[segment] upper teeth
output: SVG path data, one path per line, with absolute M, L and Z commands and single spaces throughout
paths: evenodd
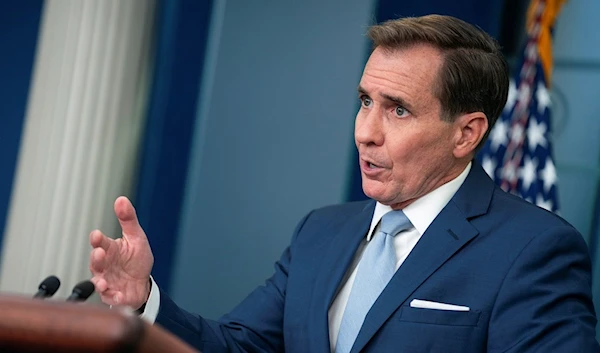
M 371 163 L 369 163 L 369 167 L 374 168 L 378 167 L 374 164 L 372 163 Z

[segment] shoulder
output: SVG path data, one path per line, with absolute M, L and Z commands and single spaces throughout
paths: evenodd
M 369 224 L 371 220 L 375 206 L 375 201 L 371 200 L 367 200 L 326 206 L 311 211 L 301 220 L 295 230 L 293 239 L 298 238 L 301 233 L 305 235 L 301 238 L 308 239 L 313 236 L 322 237 L 325 235 L 332 235 L 347 227 L 349 223 L 359 225 Z
M 516 229 L 522 229 L 528 231 L 544 232 L 553 228 L 558 228 L 569 229 L 577 232 L 574 227 L 560 216 L 526 201 L 519 197 L 505 192 L 497 187 L 494 191 L 488 214 L 492 218 L 496 218 L 506 222 Z
M 507 193 L 498 188 L 494 192 L 486 214 L 470 219 L 471 224 L 478 229 L 481 240 L 487 244 L 492 244 L 494 248 L 502 253 L 505 260 L 511 262 L 526 254 L 530 257 L 536 253 L 542 257 L 544 252 L 554 252 L 558 249 L 574 251 L 588 255 L 587 246 L 581 234 L 570 224 L 560 216 L 539 207 L 516 196 Z

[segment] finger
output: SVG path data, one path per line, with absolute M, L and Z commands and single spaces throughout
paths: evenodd
M 98 292 L 100 295 L 108 289 L 107 283 L 105 279 L 100 277 L 93 277 L 93 278 L 89 280 L 94 284 L 96 292 Z
M 114 293 L 112 298 L 113 304 L 111 305 L 120 305 L 123 301 L 124 296 L 122 292 L 118 291 Z
M 111 305 L 112 310 L 122 310 L 129 307 L 124 303 L 124 299 L 125 297 L 123 293 L 119 291 L 110 290 L 105 293 L 101 295 L 102 301 L 107 304 Z
M 102 248 L 96 248 L 92 250 L 90 257 L 90 269 L 92 274 L 96 275 L 101 273 L 105 270 L 106 266 L 106 251 Z
M 104 303 L 112 306 L 117 305 L 114 300 L 116 291 L 112 290 L 109 289 L 104 292 L 100 293 L 99 294 L 102 301 Z
M 114 205 L 114 210 L 120 224 L 123 232 L 123 236 L 128 237 L 135 237 L 145 235 L 138 221 L 136 213 L 134 208 L 130 201 L 127 197 L 122 196 L 117 198 Z
M 113 240 L 103 234 L 102 233 L 102 232 L 98 230 L 95 230 L 90 233 L 90 245 L 94 248 L 101 248 L 105 250 L 107 252 L 110 246 L 110 245 Z

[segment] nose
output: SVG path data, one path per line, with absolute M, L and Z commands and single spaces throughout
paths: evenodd
M 355 122 L 355 139 L 356 145 L 375 145 L 379 146 L 383 144 L 384 138 L 383 123 L 382 116 L 378 111 L 378 109 L 361 110 L 358 113 Z

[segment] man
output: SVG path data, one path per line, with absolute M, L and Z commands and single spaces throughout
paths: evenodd
M 385 22 L 368 30 L 374 46 L 358 88 L 361 107 L 356 117 L 355 136 L 365 193 L 373 200 L 327 207 L 313 211 L 300 221 L 289 246 L 276 264 L 274 275 L 219 321 L 206 320 L 178 308 L 150 278 L 153 259 L 150 247 L 129 200 L 119 197 L 114 208 L 123 230 L 123 239 L 112 240 L 95 230 L 90 236 L 92 280 L 105 303 L 145 308 L 143 316 L 158 323 L 205 352 L 600 352 L 595 336 L 596 319 L 591 298 L 590 262 L 585 243 L 576 230 L 559 217 L 499 190 L 473 158 L 505 105 L 508 88 L 508 69 L 496 42 L 481 30 L 460 20 L 445 16 L 429 16 Z

